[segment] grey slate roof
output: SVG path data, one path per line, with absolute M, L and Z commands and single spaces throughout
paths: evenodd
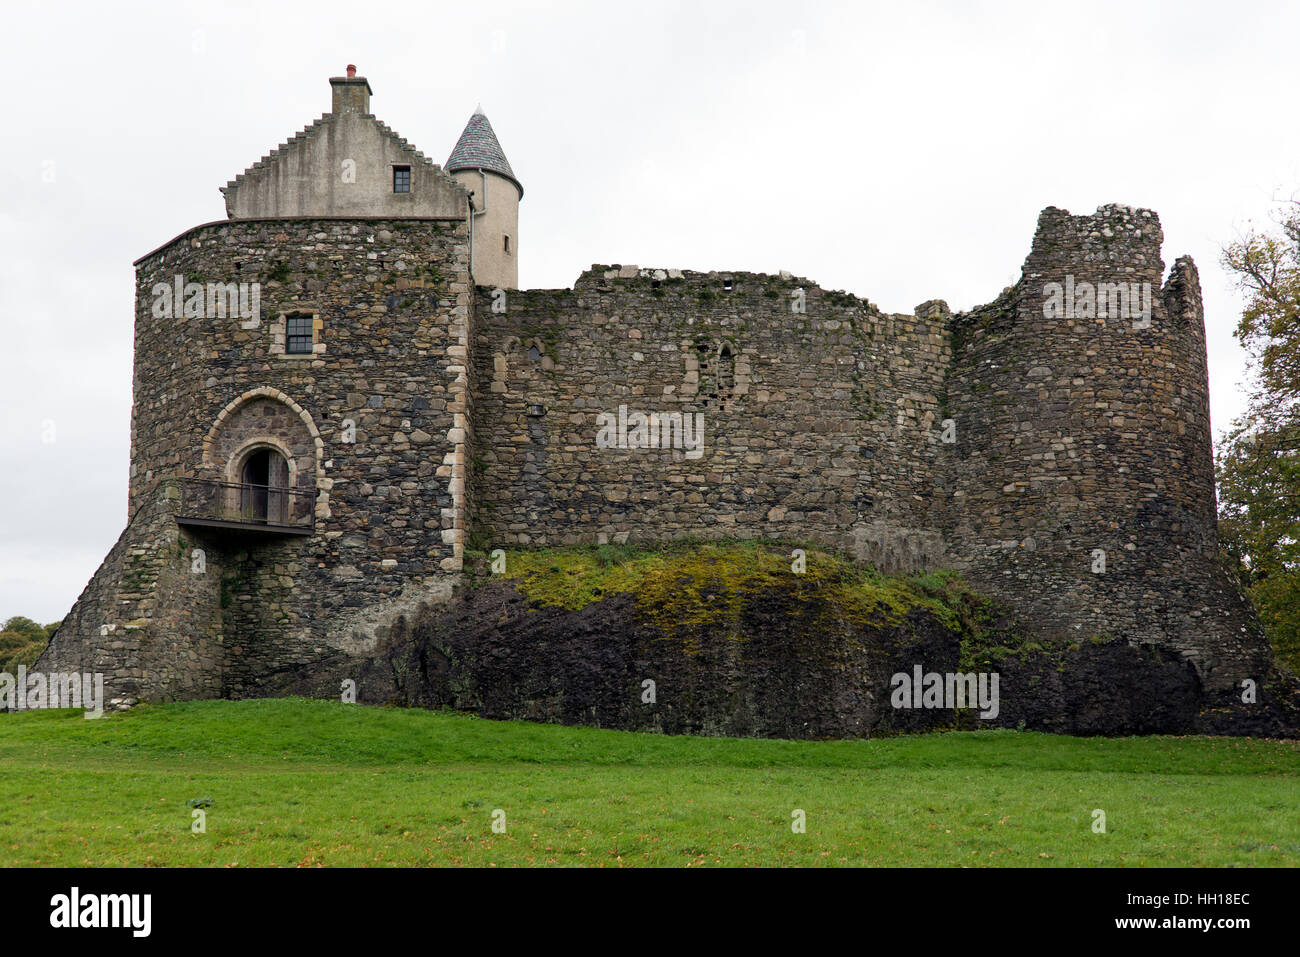
M 522 199 L 523 187 L 515 176 L 486 115 L 479 108 L 471 117 L 444 166 L 444 170 L 449 173 L 460 170 L 484 170 L 502 175 L 516 185 Z

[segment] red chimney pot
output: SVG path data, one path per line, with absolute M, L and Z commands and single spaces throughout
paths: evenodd
M 351 78 L 356 76 L 356 66 L 352 64 L 348 64 L 346 68 L 346 73 L 347 77 Z

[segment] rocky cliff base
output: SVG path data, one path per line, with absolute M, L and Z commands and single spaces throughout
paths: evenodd
M 644 553 L 615 549 L 555 550 L 508 555 L 504 572 L 493 575 L 482 561 L 452 602 L 398 623 L 372 658 L 337 661 L 324 671 L 284 676 L 276 692 L 336 697 L 343 679 L 356 680 L 358 702 L 471 711 L 488 718 L 539 721 L 665 733 L 800 738 L 841 738 L 949 728 L 1005 727 L 1084 735 L 1208 733 L 1292 737 L 1300 724 L 1300 681 L 1282 672 L 1262 677 L 1254 704 L 1204 693 L 1194 667 L 1174 651 L 1098 636 L 1067 642 L 1042 639 L 974 592 L 955 573 L 889 579 L 836 557 L 808 549 L 804 571 L 794 572 L 790 548 L 713 545 Z M 975 700 L 962 701 L 948 690 L 947 675 L 974 675 Z

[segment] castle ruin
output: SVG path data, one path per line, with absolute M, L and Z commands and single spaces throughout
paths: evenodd
M 396 619 L 452 594 L 470 538 L 491 548 L 696 538 L 756 538 L 824 543 L 891 572 L 954 567 L 1043 636 L 1108 637 L 1175 650 L 1192 663 L 1206 688 L 1222 691 L 1267 671 L 1271 654 L 1257 618 L 1218 560 L 1203 312 L 1195 264 L 1181 257 L 1165 276 L 1160 221 L 1152 211 L 1107 205 L 1089 216 L 1044 209 L 1019 281 L 988 305 L 958 315 L 934 300 L 903 316 L 794 276 L 594 265 L 565 290 L 517 290 L 519 182 L 484 114 L 474 114 L 445 166 L 436 165 L 370 113 L 371 85 L 352 70 L 332 80 L 333 108 L 223 188 L 228 219 L 193 227 L 138 260 L 128 523 L 36 667 L 103 672 L 117 702 L 267 695 L 326 655 L 366 655 Z M 698 455 L 680 444 L 682 423 L 699 422 Z M 619 423 L 613 445 L 597 438 L 609 421 Z

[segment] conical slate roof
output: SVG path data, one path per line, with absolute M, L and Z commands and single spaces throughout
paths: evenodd
M 515 176 L 487 117 L 479 107 L 471 117 L 444 166 L 444 170 L 449 173 L 461 170 L 483 170 L 496 173 L 508 179 L 517 186 L 522 199 L 523 187 Z

